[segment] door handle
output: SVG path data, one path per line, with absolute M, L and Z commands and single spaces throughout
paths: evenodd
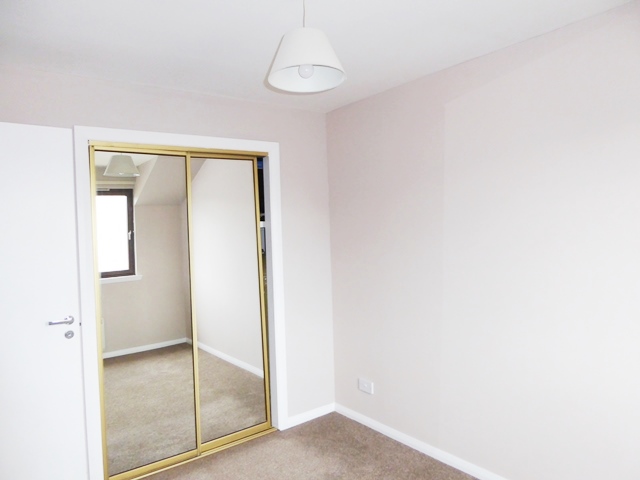
M 66 316 L 63 321 L 55 322 L 48 322 L 49 327 L 50 326 L 55 325 L 70 325 L 74 323 L 74 317 L 72 316 Z

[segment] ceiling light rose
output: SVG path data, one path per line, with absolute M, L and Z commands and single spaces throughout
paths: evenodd
M 138 177 L 140 174 L 130 155 L 119 154 L 117 155 L 113 155 L 109 161 L 103 175 L 109 177 Z
M 340 85 L 345 80 L 345 72 L 327 37 L 321 30 L 313 28 L 306 28 L 306 18 L 305 6 L 303 1 L 303 27 L 295 29 L 285 35 L 282 39 L 268 77 L 268 84 L 280 90 L 297 93 L 315 93 L 332 89 Z

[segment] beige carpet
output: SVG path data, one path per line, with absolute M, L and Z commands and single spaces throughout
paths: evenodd
M 183 344 L 170 347 L 108 359 L 104 362 L 105 406 L 107 425 L 108 462 L 110 476 L 119 473 L 191 450 L 196 449 L 192 362 L 190 345 Z M 203 442 L 265 421 L 264 390 L 262 379 L 199 349 L 201 394 L 201 410 Z
M 473 480 L 473 478 L 338 414 L 333 413 L 288 430 L 271 434 L 148 477 L 149 480 L 326 480 L 332 479 L 349 480 Z

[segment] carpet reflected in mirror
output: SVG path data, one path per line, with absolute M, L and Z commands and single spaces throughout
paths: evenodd
M 196 448 L 193 380 L 192 371 L 192 346 L 186 343 L 177 345 L 104 360 L 104 373 L 109 475 L 113 475 L 191 450 Z M 217 438 L 265 421 L 264 386 L 262 378 L 199 349 L 199 373 L 201 382 L 201 402 L 203 438 Z

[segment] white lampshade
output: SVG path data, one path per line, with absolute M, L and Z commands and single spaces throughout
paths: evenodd
M 129 155 L 117 154 L 119 155 L 113 155 L 109 161 L 103 175 L 109 177 L 134 177 L 141 176 L 133 161 L 132 157 Z
M 291 92 L 302 93 L 322 92 L 336 87 L 344 81 L 345 77 L 344 69 L 330 44 L 326 35 L 319 29 L 302 27 L 292 30 L 283 37 L 268 78 L 269 84 L 278 89 Z

